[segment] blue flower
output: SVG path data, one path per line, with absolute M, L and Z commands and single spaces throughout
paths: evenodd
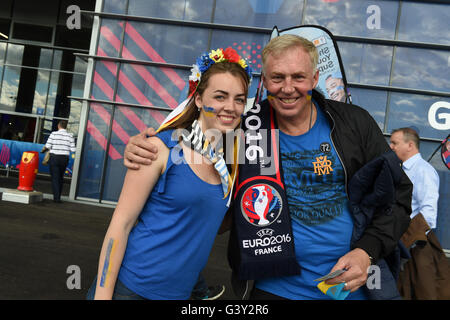
M 205 54 L 204 54 L 197 58 L 196 62 L 198 66 L 200 71 L 202 74 L 207 70 L 208 70 L 211 65 L 215 63 L 214 62 L 209 56 L 206 52 Z

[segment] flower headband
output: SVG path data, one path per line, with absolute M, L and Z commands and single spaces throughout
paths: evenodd
M 238 53 L 233 48 L 229 47 L 224 50 L 220 48 L 213 50 L 209 53 L 204 53 L 199 57 L 197 58 L 196 62 L 191 70 L 191 74 L 189 77 L 189 95 L 192 95 L 195 91 L 197 87 L 200 82 L 202 74 L 204 74 L 213 64 L 226 61 L 237 63 L 244 69 L 248 76 L 251 81 L 252 77 L 252 70 L 245 59 L 240 57 Z

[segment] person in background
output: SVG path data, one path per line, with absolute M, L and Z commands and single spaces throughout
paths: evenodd
M 402 162 L 402 166 L 404 171 L 408 176 L 413 184 L 411 222 L 401 241 L 408 250 L 410 256 L 402 265 L 397 282 L 398 289 L 403 298 L 409 300 L 450 300 L 450 266 L 438 239 L 433 230 L 436 228 L 439 196 L 439 177 L 435 169 L 426 161 L 422 157 L 419 151 L 419 136 L 417 131 L 410 126 L 393 130 L 390 139 L 390 146 Z
M 433 166 L 423 159 L 419 151 L 419 137 L 417 132 L 411 128 L 400 128 L 392 131 L 390 139 L 390 147 L 396 153 L 398 157 L 403 163 L 403 169 L 413 184 L 412 203 L 412 208 L 411 219 L 421 212 L 430 229 L 435 229 L 437 219 L 439 192 L 439 177 Z
M 69 162 L 69 156 L 76 151 L 75 141 L 72 134 L 66 131 L 68 122 L 65 120 L 60 120 L 57 126 L 58 130 L 51 133 L 45 145 L 45 149 L 50 150 L 49 169 L 52 183 L 53 201 L 57 203 L 61 203 L 61 196 L 63 185 L 64 173 Z

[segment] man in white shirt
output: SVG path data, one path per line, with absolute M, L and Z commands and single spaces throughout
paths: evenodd
M 438 239 L 432 230 L 436 228 L 439 182 L 439 178 L 435 169 L 426 161 L 422 158 L 419 152 L 419 137 L 417 131 L 411 128 L 401 128 L 393 131 L 390 140 L 390 146 L 403 163 L 403 168 L 413 185 L 411 222 L 409 227 L 401 239 L 403 243 L 409 250 L 411 258 L 402 265 L 397 283 L 399 291 L 403 298 L 407 300 L 445 300 L 450 299 L 450 269 L 448 263 Z
M 62 191 L 64 173 L 69 161 L 70 153 L 76 151 L 74 138 L 73 138 L 72 134 L 66 131 L 67 125 L 67 120 L 62 120 L 58 122 L 58 130 L 51 133 L 44 148 L 50 149 L 49 171 L 51 175 L 52 181 L 53 201 L 59 203 Z
M 390 147 L 397 155 L 403 163 L 403 169 L 413 184 L 412 207 L 411 219 L 420 212 L 431 229 L 436 228 L 437 213 L 437 209 L 439 194 L 439 177 L 435 169 L 426 161 L 422 158 L 419 152 L 419 137 L 416 131 L 411 128 L 400 128 L 392 131 L 390 142 Z

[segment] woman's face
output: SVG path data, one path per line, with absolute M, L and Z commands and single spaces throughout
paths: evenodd
M 202 95 L 197 94 L 195 98 L 196 106 L 201 109 L 199 119 L 203 132 L 209 129 L 216 129 L 224 133 L 228 130 L 232 130 L 236 128 L 240 122 L 241 117 L 246 103 L 246 93 L 241 79 L 229 73 L 219 73 L 212 75 L 209 79 L 208 85 Z

